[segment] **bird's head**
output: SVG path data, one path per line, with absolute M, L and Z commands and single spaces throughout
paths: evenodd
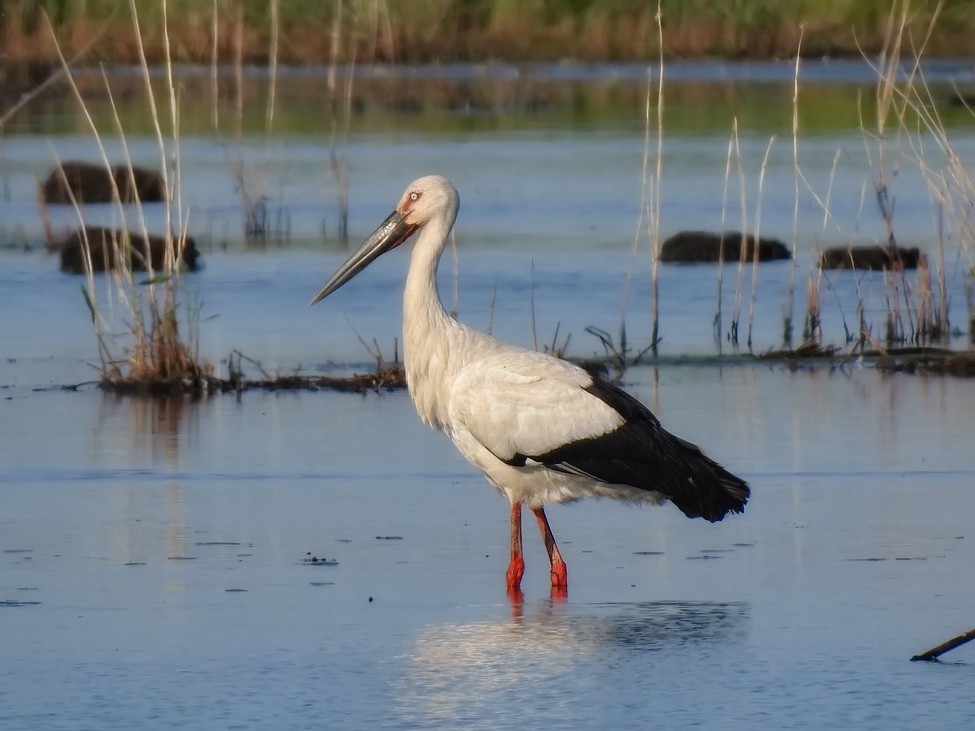
M 397 205 L 396 211 L 404 215 L 404 221 L 415 229 L 421 227 L 433 218 L 451 207 L 457 208 L 458 196 L 457 191 L 451 182 L 442 176 L 436 175 L 431 175 L 420 178 L 409 185 Z
M 383 222 L 343 264 L 311 300 L 309 304 L 313 305 L 338 289 L 380 256 L 405 242 L 417 230 L 433 220 L 450 217 L 444 221 L 448 232 L 452 225 L 459 203 L 458 193 L 450 181 L 440 175 L 431 175 L 420 178 L 409 185 L 394 210 Z

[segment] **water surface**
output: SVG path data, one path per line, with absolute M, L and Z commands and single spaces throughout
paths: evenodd
M 963 647 L 935 666 L 907 662 L 910 656 L 968 628 L 973 595 L 963 577 L 973 559 L 967 516 L 973 470 L 968 451 L 969 385 L 959 381 L 765 369 L 670 368 L 634 371 L 631 387 L 675 432 L 692 437 L 753 485 L 748 512 L 715 525 L 687 520 L 674 508 L 642 509 L 590 501 L 549 511 L 570 567 L 570 597 L 554 601 L 548 595 L 544 552 L 533 530 L 528 531 L 524 603 L 511 603 L 503 590 L 507 529 L 505 502 L 455 454 L 447 441 L 419 424 L 406 395 L 248 394 L 198 404 L 47 392 L 4 400 L 2 444 L 0 550 L 3 722 L 9 728 L 209 727 L 296 727 L 481 728 L 680 725 L 886 728 L 919 723 L 962 729 L 972 718 L 970 651 Z M 339 565 L 304 564 L 308 552 Z
M 713 339 L 719 272 L 713 265 L 661 269 L 661 366 L 630 369 L 624 386 L 655 410 L 667 428 L 696 442 L 753 486 L 748 511 L 716 525 L 687 520 L 678 511 L 589 502 L 549 510 L 571 572 L 568 600 L 550 597 L 543 547 L 527 526 L 525 596 L 514 603 L 505 593 L 507 506 L 443 439 L 418 422 L 407 394 L 248 393 L 205 400 L 119 398 L 79 384 L 96 378 L 97 352 L 78 277 L 58 273 L 56 258 L 44 253 L 34 187 L 55 156 L 92 158 L 92 141 L 70 102 L 50 98 L 7 130 L 0 149 L 2 247 L 0 257 L 0 641 L 0 721 L 4 728 L 543 728 L 969 727 L 975 715 L 971 648 L 957 649 L 937 665 L 909 663 L 907 658 L 970 628 L 972 544 L 971 384 L 964 380 L 884 376 L 862 362 L 800 370 L 699 357 L 743 351 L 751 312 L 754 352 L 779 345 L 792 270 L 787 262 L 760 267 L 753 308 L 751 273 L 724 270 L 721 335 L 738 316 L 743 340 Z M 650 330 L 650 260 L 642 227 L 645 69 L 553 66 L 541 76 L 529 69 L 366 72 L 343 154 L 350 168 L 350 230 L 356 239 L 385 217 L 409 179 L 433 170 L 448 174 L 462 191 L 457 264 L 445 258 L 440 288 L 464 321 L 527 347 L 571 335 L 571 355 L 602 352 L 585 328 L 595 324 L 617 336 L 624 313 L 630 343 L 645 344 Z M 200 310 L 200 353 L 225 374 L 227 354 L 238 348 L 271 371 L 334 372 L 373 366 L 362 339 L 395 353 L 406 252 L 385 258 L 321 306 L 303 306 L 346 254 L 337 237 L 336 184 L 328 169 L 329 114 L 320 77 L 296 73 L 280 87 L 281 107 L 270 142 L 263 134 L 263 87 L 255 74 L 240 141 L 211 132 L 205 74 L 187 85 L 183 143 L 183 210 L 204 254 L 206 268 L 180 280 L 181 301 Z M 791 154 L 790 64 L 670 66 L 660 230 L 720 226 L 730 119 L 739 116 L 749 229 L 756 219 L 758 175 L 770 136 L 777 135 L 763 185 L 761 231 L 791 240 L 795 180 Z M 801 194 L 795 275 L 800 293 L 821 245 L 887 240 L 871 204 L 873 170 L 852 106 L 873 84 L 863 65 L 809 64 L 801 98 L 803 172 L 818 195 L 830 188 L 833 218 L 826 221 L 808 189 Z M 876 329 L 888 307 L 882 275 L 836 273 L 823 283 L 824 335 L 838 343 L 855 324 L 857 298 Z M 897 174 L 897 233 L 902 243 L 931 244 L 934 220 L 925 176 L 905 162 Z M 244 240 L 232 168 L 239 152 L 280 229 L 263 241 Z M 139 93 L 131 93 L 123 111 L 138 163 L 157 156 Z M 946 278 L 959 322 L 970 251 L 947 239 Z M 93 291 L 116 332 L 125 333 L 126 316 L 101 278 Z M 971 123 L 945 112 L 962 155 L 972 155 Z M 951 64 L 932 70 L 939 84 L 966 76 Z M 91 205 L 85 220 L 112 223 L 119 214 Z M 741 226 L 734 185 L 725 211 L 729 225 Z M 51 209 L 56 225 L 73 225 L 73 211 Z M 161 206 L 148 206 L 152 226 L 164 221 Z M 101 125 L 107 111 L 90 91 Z

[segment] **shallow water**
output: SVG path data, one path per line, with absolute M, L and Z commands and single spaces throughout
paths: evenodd
M 716 525 L 686 519 L 677 511 L 588 502 L 549 511 L 571 569 L 568 600 L 549 598 L 543 548 L 529 531 L 524 603 L 511 603 L 503 591 L 507 530 L 505 502 L 455 454 L 447 441 L 418 423 L 407 395 L 248 394 L 200 403 L 120 399 L 91 391 L 30 393 L 2 401 L 0 556 L 1 720 L 5 728 L 268 727 L 512 728 L 525 726 L 646 728 L 651 723 L 733 728 L 851 726 L 964 728 L 975 715 L 970 649 L 962 647 L 937 665 L 909 663 L 908 657 L 969 628 L 975 594 L 965 580 L 972 561 L 969 383 L 881 376 L 873 371 L 792 373 L 780 369 L 676 367 L 632 371 L 631 390 L 654 407 L 670 430 L 693 438 L 753 485 L 749 511 Z M 338 565 L 306 565 L 307 552 Z
M 386 216 L 408 181 L 426 172 L 443 172 L 457 184 L 463 201 L 457 227 L 462 314 L 486 325 L 495 286 L 498 306 L 520 314 L 516 330 L 498 330 L 524 343 L 531 296 L 510 298 L 536 288 L 536 338 L 547 341 L 558 323 L 579 342 L 588 324 L 615 331 L 624 307 L 633 343 L 650 333 L 650 265 L 644 181 L 646 68 L 631 66 L 590 67 L 567 64 L 524 68 L 492 67 L 363 69 L 356 83 L 357 111 L 337 154 L 349 165 L 349 233 L 354 244 Z M 750 266 L 740 276 L 735 265 L 724 269 L 722 348 L 732 319 L 739 319 L 739 345 L 761 351 L 781 344 L 790 281 L 796 281 L 791 310 L 797 340 L 804 316 L 806 283 L 822 247 L 887 242 L 888 232 L 873 200 L 881 153 L 879 143 L 860 129 L 859 103 L 869 129 L 873 74 L 864 63 L 806 62 L 800 77 L 798 153 L 802 179 L 797 181 L 792 157 L 792 64 L 674 64 L 668 67 L 661 186 L 660 237 L 688 228 L 757 230 L 791 244 L 795 230 L 796 264 L 775 263 L 759 268 L 753 300 Z M 248 75 L 245 125 L 237 138 L 229 99 L 220 101 L 220 134 L 211 127 L 205 74 L 184 70 L 179 216 L 202 249 L 206 272 L 188 279 L 188 300 L 202 301 L 205 322 L 203 345 L 212 360 L 235 348 L 284 368 L 311 362 L 320 349 L 268 346 L 266 326 L 249 338 L 250 323 L 293 318 L 307 334 L 323 316 L 305 320 L 296 312 L 341 258 L 337 183 L 329 168 L 329 113 L 320 70 L 284 72 L 278 89 L 279 107 L 272 135 L 263 133 L 265 77 Z M 26 298 L 55 296 L 80 303 L 74 279 L 56 274 L 54 257 L 45 256 L 35 188 L 57 158 L 97 160 L 96 146 L 71 98 L 52 96 L 21 113 L 6 130 L 0 149 L 0 277 L 27 292 L 0 293 L 0 306 L 21 312 Z M 931 258 L 932 287 L 939 298 L 938 268 L 943 268 L 952 324 L 965 323 L 966 277 L 975 261 L 971 245 L 932 194 L 944 158 L 930 137 L 893 138 L 884 143 L 884 181 L 889 185 L 897 243 L 923 248 Z M 662 347 L 671 355 L 714 353 L 712 320 L 717 306 L 717 268 L 664 266 L 660 272 Z M 856 329 L 858 299 L 863 298 L 867 326 L 879 338 L 892 293 L 880 276 L 839 273 L 828 276 L 820 288 L 824 341 L 840 344 Z M 955 83 L 966 89 L 973 76 L 965 64 L 941 62 L 925 70 L 958 159 L 975 156 L 970 114 L 947 103 Z M 137 78 L 115 71 L 128 147 L 135 163 L 158 167 L 158 154 Z M 402 258 L 377 265 L 357 286 L 367 288 L 371 301 L 357 304 L 356 318 L 397 307 Z M 268 238 L 244 240 L 241 200 L 234 170 L 239 159 L 250 196 L 266 195 Z M 112 160 L 123 154 L 98 83 L 87 95 Z M 375 319 L 357 319 L 357 331 L 389 348 L 395 330 Z M 118 225 L 123 215 L 109 205 L 90 205 L 83 211 L 86 223 Z M 51 205 L 46 212 L 56 230 L 78 226 L 78 214 L 69 206 Z M 726 172 L 732 121 L 738 120 L 741 166 Z M 150 230 L 162 231 L 166 211 L 160 203 L 143 207 Z M 328 357 L 368 360 L 355 337 Z M 63 335 L 67 344 L 86 329 L 80 322 Z M 36 330 L 30 319 L 3 327 Z M 36 346 L 9 348 L 20 359 Z M 445 293 L 454 289 L 450 271 L 444 271 Z M 239 315 L 225 339 L 218 331 Z M 131 206 L 124 216 L 133 224 L 139 213 Z M 53 318 L 67 317 L 55 299 Z M 905 286 L 921 287 L 910 272 Z M 418 107 L 403 106 L 404 95 Z
M 505 593 L 507 506 L 439 435 L 419 424 L 407 394 L 248 393 L 202 401 L 122 398 L 60 387 L 92 380 L 97 353 L 78 280 L 41 252 L 33 186 L 50 164 L 50 146 L 66 157 L 91 152 L 71 105 L 54 99 L 36 116 L 18 120 L 3 139 L 0 270 L 0 720 L 3 728 L 543 728 L 755 727 L 968 728 L 975 719 L 971 647 L 960 648 L 932 666 L 908 658 L 972 627 L 972 541 L 971 382 L 882 375 L 860 362 L 809 371 L 700 358 L 737 349 L 711 334 L 718 293 L 715 266 L 661 268 L 661 366 L 630 369 L 626 384 L 675 433 L 690 439 L 753 485 L 748 511 L 716 525 L 687 520 L 675 509 L 588 502 L 549 510 L 571 573 L 567 600 L 549 596 L 544 548 L 527 528 L 525 596 L 514 603 Z M 350 166 L 353 239 L 383 219 L 408 179 L 433 169 L 448 173 L 462 190 L 456 289 L 460 319 L 525 346 L 571 335 L 571 355 L 599 353 L 588 324 L 617 333 L 624 310 L 631 346 L 647 342 L 651 274 L 645 241 L 631 254 L 641 203 L 643 77 L 641 70 L 553 67 L 541 81 L 524 70 L 496 69 L 508 87 L 469 69 L 444 74 L 471 98 L 465 108 L 432 70 L 435 92 L 409 112 L 388 101 L 404 81 L 378 74 L 344 151 Z M 244 147 L 271 195 L 270 210 L 287 212 L 292 236 L 245 243 L 226 150 L 206 129 L 208 110 L 190 106 L 184 139 L 185 197 L 207 266 L 181 280 L 181 300 L 200 307 L 200 351 L 222 373 L 233 348 L 260 361 L 267 370 L 321 372 L 372 367 L 360 336 L 394 355 L 406 255 L 386 257 L 321 306 L 304 305 L 345 255 L 335 238 L 334 182 L 328 177 L 321 102 L 284 83 L 280 134 L 269 148 L 251 120 Z M 665 234 L 685 226 L 718 228 L 729 119 L 740 112 L 751 192 L 768 138 L 791 125 L 791 66 L 673 65 L 662 226 Z M 800 292 L 819 245 L 886 238 L 877 217 L 860 212 L 861 187 L 870 180 L 855 115 L 834 119 L 871 82 L 861 66 L 810 65 L 803 170 L 820 192 L 829 185 L 833 156 L 841 148 L 831 223 L 803 196 L 797 271 Z M 858 295 L 878 329 L 886 308 L 882 276 L 836 273 L 823 286 L 824 338 L 839 343 L 855 319 Z M 759 270 L 752 351 L 778 346 L 791 267 L 777 262 Z M 786 238 L 792 233 L 793 179 L 790 145 L 780 142 L 766 176 L 761 231 Z M 931 241 L 932 217 L 923 179 L 906 166 L 897 176 L 900 242 Z M 948 283 L 954 307 L 962 306 L 968 251 L 949 260 Z M 728 268 L 723 285 L 723 333 L 735 311 L 736 272 Z M 126 325 L 100 278 L 94 292 L 118 331 Z M 745 351 L 751 284 L 747 271 L 742 280 L 741 350 Z M 440 277 L 445 300 L 455 298 L 454 262 L 446 259 Z M 136 155 L 151 162 L 155 144 L 142 132 L 130 140 Z M 959 150 L 970 155 L 975 136 L 958 125 Z M 112 211 L 94 205 L 90 220 L 112 221 Z M 936 71 L 943 83 L 962 72 L 950 64 Z M 259 93 L 248 114 L 263 120 Z
M 337 155 L 348 164 L 350 223 L 354 236 L 367 231 L 379 209 L 389 208 L 407 182 L 426 172 L 442 172 L 457 183 L 465 204 L 459 232 L 462 244 L 543 249 L 629 249 L 646 195 L 642 185 L 647 67 L 632 65 L 567 65 L 360 68 L 352 89 L 357 103 L 347 134 L 337 135 Z M 187 69 L 177 78 L 181 86 L 180 152 L 183 213 L 190 232 L 218 246 L 238 244 L 243 227 L 235 164 L 241 163 L 250 196 L 266 195 L 270 228 L 287 230 L 289 245 L 319 245 L 337 242 L 337 184 L 329 168 L 331 119 L 324 69 L 284 70 L 276 86 L 277 109 L 270 136 L 265 130 L 267 79 L 256 71 L 246 77 L 243 120 L 238 134 L 233 99 L 220 96 L 216 129 L 206 69 Z M 754 229 L 760 213 L 763 232 L 791 242 L 796 191 L 792 149 L 793 63 L 676 63 L 666 66 L 661 229 L 664 236 L 686 227 L 720 228 L 723 213 L 729 227 Z M 873 202 L 873 184 L 881 159 L 870 100 L 876 92 L 875 75 L 865 62 L 806 61 L 800 70 L 798 157 L 804 180 L 799 187 L 798 247 L 801 252 L 851 241 L 886 241 L 887 232 Z M 42 238 L 35 188 L 57 159 L 100 159 L 86 121 L 68 95 L 50 95 L 30 106 L 7 125 L 2 146 L 2 237 L 7 245 L 35 244 Z M 917 137 L 926 147 L 917 150 L 907 139 L 888 134 L 883 155 L 886 182 L 895 201 L 897 237 L 905 244 L 930 243 L 935 237 L 931 191 L 916 159 L 920 154 L 931 173 L 942 168 L 942 156 L 931 138 Z M 948 103 L 956 87 L 966 90 L 975 78 L 968 63 L 944 61 L 924 67 L 937 110 L 962 161 L 972 155 L 971 114 Z M 159 152 L 139 77 L 116 69 L 112 79 L 129 152 L 137 164 L 159 167 Z M 124 154 L 99 77 L 82 73 L 83 89 L 110 159 Z M 744 188 L 734 165 L 727 186 L 724 178 L 733 122 L 737 121 Z M 77 225 L 77 216 L 69 206 L 52 206 L 48 212 L 55 227 Z M 116 215 L 108 206 L 88 206 L 85 220 L 108 224 Z M 163 227 L 163 207 L 151 205 L 146 211 L 152 229 Z M 817 196 L 827 203 L 832 216 L 827 224 Z M 759 175 L 771 143 L 760 194 Z M 739 209 L 745 197 L 745 221 Z

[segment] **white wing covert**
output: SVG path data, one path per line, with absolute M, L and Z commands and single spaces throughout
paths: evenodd
M 624 423 L 622 416 L 608 404 L 586 390 L 594 381 L 582 368 L 541 353 L 511 349 L 474 362 L 463 369 L 450 387 L 450 417 L 453 428 L 464 428 L 487 449 L 501 460 L 510 461 L 520 455 L 543 455 L 569 443 L 601 436 L 618 428 Z

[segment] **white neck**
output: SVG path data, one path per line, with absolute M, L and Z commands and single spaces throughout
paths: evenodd
M 437 268 L 456 215 L 456 206 L 450 206 L 423 226 L 414 245 L 404 292 L 403 310 L 404 330 L 404 360 L 408 387 L 421 419 L 440 429 L 446 416 L 443 412 L 445 405 L 439 397 L 442 390 L 439 385 L 445 383 L 449 373 L 458 366 L 451 362 L 451 339 L 465 329 L 447 314 L 440 299 L 437 283 Z

